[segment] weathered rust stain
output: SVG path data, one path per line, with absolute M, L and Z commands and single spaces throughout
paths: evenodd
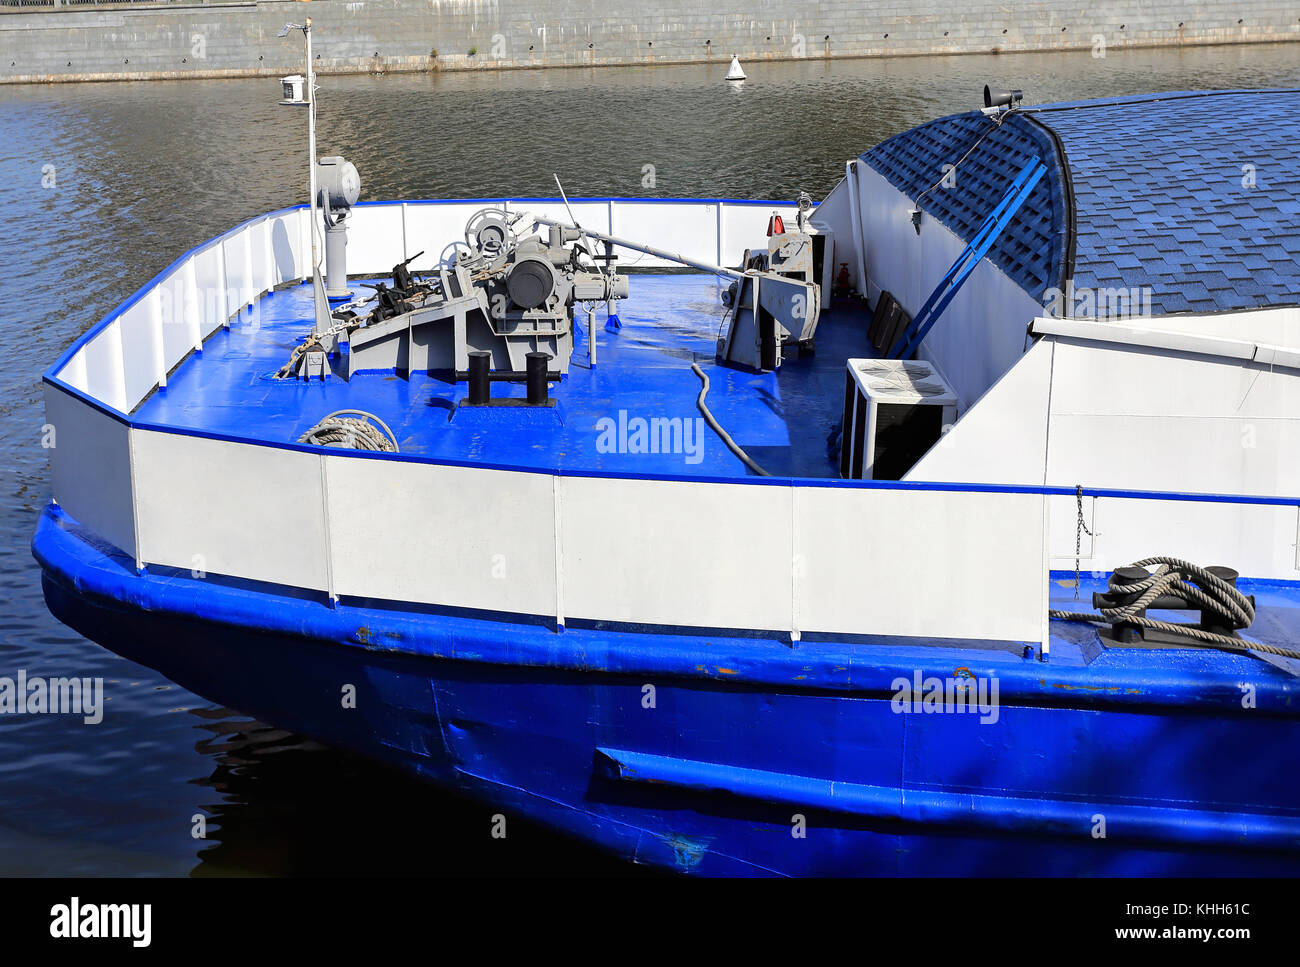
M 1070 691 L 1083 691 L 1097 693 L 1122 694 L 1142 694 L 1142 690 L 1138 688 L 1127 688 L 1120 686 L 1097 686 L 1075 685 L 1067 683 L 1047 683 L 1044 679 L 1040 679 L 1040 686 L 1049 686 L 1055 688 Z

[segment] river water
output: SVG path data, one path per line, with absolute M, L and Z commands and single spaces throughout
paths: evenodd
M 515 822 L 506 841 L 489 836 L 492 811 L 214 705 L 66 630 L 46 612 L 29 544 L 36 517 L 50 495 L 39 376 L 67 344 L 188 248 L 253 215 L 305 200 L 304 114 L 276 105 L 280 87 L 274 79 L 0 87 L 0 412 L 3 416 L 0 559 L 0 675 L 103 677 L 107 700 L 102 723 L 88 726 L 75 716 L 0 714 L 0 874 L 620 874 L 635 869 L 549 832 Z M 843 173 L 844 162 L 889 135 L 934 117 L 978 106 L 984 84 L 1025 90 L 1025 104 L 1160 90 L 1300 86 L 1300 44 L 1122 52 L 923 58 L 746 65 L 751 79 L 738 91 L 722 82 L 725 65 L 321 78 L 320 153 L 344 155 L 358 165 L 365 199 L 554 195 L 554 172 L 571 195 L 793 199 L 801 189 L 821 198 Z M 206 816 L 206 837 L 194 837 L 194 816 Z

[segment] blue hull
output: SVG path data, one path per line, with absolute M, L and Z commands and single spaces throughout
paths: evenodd
M 53 615 L 92 639 L 205 697 L 289 730 L 399 766 L 415 775 L 579 837 L 633 861 L 704 875 L 1133 875 L 1295 875 L 1300 872 L 1300 783 L 1291 767 L 1300 738 L 1297 679 L 1252 658 L 1201 651 L 1134 651 L 1085 660 L 1087 630 L 1056 642 L 1048 664 L 998 649 L 829 642 L 790 647 L 788 642 L 511 624 L 481 616 L 415 613 L 357 603 L 328 604 L 278 589 L 191 579 L 188 574 L 136 574 L 129 561 L 93 541 L 55 507 L 43 513 L 33 544 Z M 899 713 L 891 703 L 896 676 L 951 675 L 957 666 L 1002 682 L 997 724 L 982 725 L 976 715 Z M 1256 709 L 1242 708 L 1242 682 L 1256 685 Z M 346 685 L 356 686 L 356 708 L 343 707 Z

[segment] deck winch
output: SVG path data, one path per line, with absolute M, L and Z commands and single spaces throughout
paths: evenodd
M 468 379 L 470 353 L 489 352 L 494 379 L 524 379 L 528 353 L 543 352 L 550 356 L 549 373 L 567 374 L 573 346 L 574 307 L 606 303 L 613 319 L 612 302 L 628 297 L 628 280 L 613 269 L 615 246 L 639 251 L 734 280 L 722 299 L 729 310 L 716 343 L 718 362 L 761 371 L 778 370 L 791 342 L 810 352 L 822 308 L 828 236 L 810 223 L 811 200 L 804 192 L 798 202 L 795 226 L 788 229 L 780 215 L 770 219 L 766 250 L 745 250 L 741 270 L 712 265 L 686 256 L 545 217 L 495 208 L 480 209 L 467 221 L 463 241 L 446 246 L 439 267 L 417 279 L 408 268 L 415 255 L 392 269 L 392 282 L 369 285 L 374 294 L 333 310 L 334 325 L 308 336 L 276 375 L 280 377 L 322 377 L 333 371 L 346 379 L 363 370 L 454 372 L 457 379 Z
M 333 310 L 334 324 L 326 331 L 308 336 L 277 375 L 281 377 L 322 377 L 331 371 L 348 379 L 360 371 L 454 372 L 457 379 L 467 379 L 471 353 L 488 352 L 496 378 L 525 378 L 529 353 L 547 353 L 550 374 L 567 373 L 572 350 L 574 309 L 579 303 L 614 302 L 628 297 L 628 280 L 614 271 L 607 256 L 598 255 L 581 229 L 552 224 L 544 235 L 528 235 L 539 223 L 526 213 L 487 208 L 475 213 L 466 224 L 465 241 L 447 246 L 440 265 L 431 272 L 413 273 L 409 266 L 422 252 L 393 267 L 391 281 L 366 286 L 372 294 Z
M 729 309 L 717 341 L 716 358 L 722 364 L 763 371 L 774 371 L 779 367 L 790 342 L 795 342 L 805 351 L 811 350 L 825 291 L 829 286 L 829 261 L 826 256 L 831 237 L 828 231 L 811 224 L 812 199 L 805 191 L 798 197 L 795 229 L 787 230 L 782 216 L 775 215 L 769 220 L 767 250 L 746 250 L 739 270 L 715 265 L 681 253 L 595 231 L 580 230 L 583 235 L 606 242 L 607 247 L 618 246 L 733 280 L 723 295 L 723 303 Z M 537 223 L 568 229 L 574 227 L 539 216 Z
M 824 258 L 824 239 L 806 224 L 806 213 L 811 210 L 811 201 L 805 193 L 800 196 L 797 228 L 787 229 L 779 213 L 769 218 L 767 250 L 745 250 L 743 262 L 744 272 L 727 288 L 722 299 L 729 311 L 717 343 L 717 360 L 766 372 L 778 369 L 792 341 L 804 351 L 811 349 L 820 314 L 822 265 Z

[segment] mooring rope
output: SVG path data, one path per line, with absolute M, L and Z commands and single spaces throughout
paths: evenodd
M 1148 578 L 1116 587 L 1123 593 L 1140 595 L 1129 604 L 1114 608 L 1100 608 L 1097 614 L 1051 610 L 1048 616 L 1062 620 L 1114 624 L 1122 623 L 1185 637 L 1195 644 L 1247 653 L 1254 651 L 1300 660 L 1300 651 L 1270 645 L 1207 631 L 1193 625 L 1147 619 L 1142 612 L 1165 593 L 1175 595 L 1223 619 L 1225 624 L 1246 627 L 1255 619 L 1255 609 L 1248 597 L 1208 570 L 1177 558 L 1158 556 L 1135 562 L 1136 567 L 1160 566 Z
M 328 415 L 298 438 L 298 443 L 329 447 L 343 447 L 384 452 L 399 452 L 395 435 L 381 419 L 365 411 L 355 410 L 340 410 Z M 374 425 L 370 421 L 382 428 L 382 432 Z

